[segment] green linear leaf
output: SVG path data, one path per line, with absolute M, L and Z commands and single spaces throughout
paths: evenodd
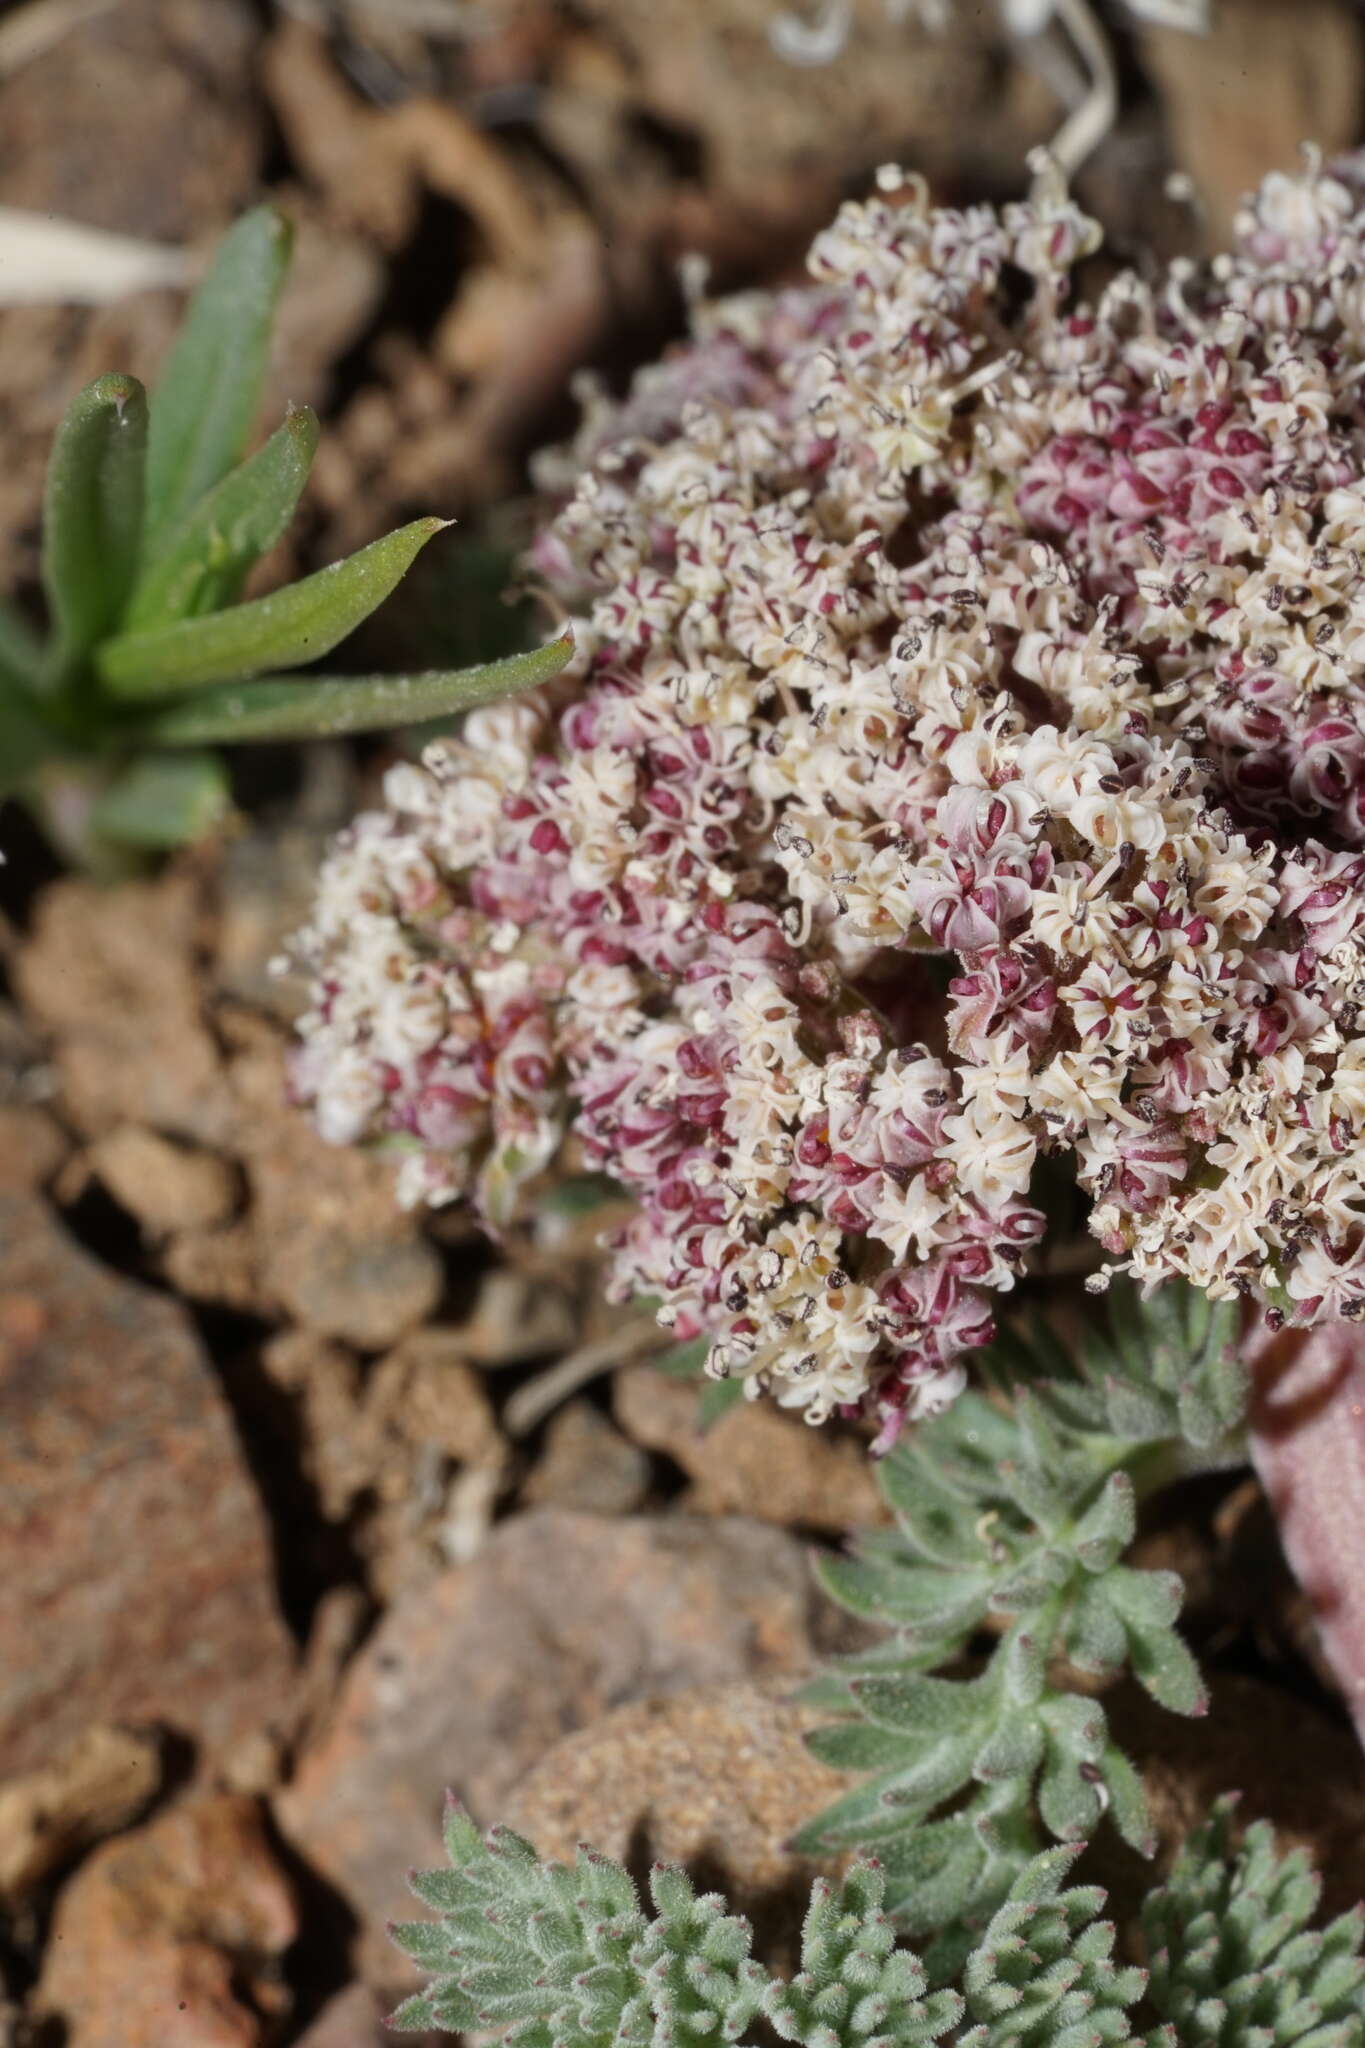
M 245 680 L 271 669 L 290 668 L 320 659 L 335 648 L 391 593 L 424 545 L 450 522 L 428 517 L 408 524 L 347 558 L 270 595 L 214 614 L 112 639 L 99 650 L 98 672 L 110 691 L 126 699 L 165 698 L 216 684 Z
M 543 684 L 561 671 L 572 651 L 572 642 L 564 638 L 530 653 L 462 672 L 437 671 L 407 676 L 329 676 L 308 680 L 270 676 L 205 692 L 188 703 L 163 709 L 137 728 L 156 742 L 173 746 L 289 739 L 393 729 L 432 717 L 452 715 Z
M 194 296 L 156 387 L 149 429 L 144 562 L 154 563 L 185 516 L 243 454 L 258 406 L 275 306 L 288 262 L 293 232 L 274 208 L 262 206 L 245 214 L 222 239 L 210 270 Z
M 0 600 L 0 690 L 13 688 L 34 691 L 40 687 L 43 661 L 43 647 L 38 637 L 14 607 Z
M 286 531 L 307 480 L 318 441 L 318 420 L 309 408 L 293 411 L 259 451 L 228 474 L 200 499 L 154 564 L 140 578 L 123 621 L 125 632 L 148 630 L 217 611 L 236 602 L 251 567 Z
M 744 1380 L 742 1376 L 723 1380 L 708 1379 L 701 1388 L 697 1404 L 697 1424 L 702 1431 L 708 1430 L 744 1398 Z
M 110 783 L 94 807 L 91 823 L 98 834 L 119 844 L 155 851 L 170 850 L 198 839 L 222 822 L 231 809 L 228 779 L 221 761 L 212 752 L 182 752 L 140 755 Z
M 57 430 L 47 474 L 44 515 L 43 577 L 53 624 L 49 680 L 57 684 L 116 627 L 134 577 L 141 534 L 148 406 L 142 384 L 128 375 L 106 375 L 86 387 L 71 401 Z
M 53 742 L 28 699 L 12 687 L 0 685 L 0 800 L 21 786 L 49 751 L 53 751 Z
M 651 1362 L 655 1371 L 661 1372 L 671 1377 L 693 1380 L 701 1379 L 712 1342 L 707 1335 L 680 1342 L 654 1358 Z

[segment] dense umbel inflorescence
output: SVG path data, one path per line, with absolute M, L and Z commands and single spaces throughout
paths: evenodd
M 1256 1298 L 1280 1321 L 1364 1311 L 1365 692 L 1365 159 L 1269 178 L 1247 210 L 1235 254 L 1147 281 L 1124 271 L 1090 304 L 1073 301 L 1070 273 L 1098 232 L 1044 173 L 1027 204 L 942 211 L 897 172 L 815 241 L 807 286 L 694 307 L 694 339 L 615 404 L 595 400 L 574 449 L 545 468 L 564 505 L 535 551 L 540 574 L 575 614 L 573 681 L 485 712 L 388 780 L 387 809 L 361 817 L 331 853 L 303 950 L 316 975 L 295 1080 L 329 1138 L 400 1143 L 405 1201 L 470 1199 L 496 1228 L 565 1141 L 637 1197 L 637 1216 L 611 1245 L 616 1295 L 654 1297 L 679 1338 L 708 1335 L 711 1367 L 819 1418 L 861 1403 L 885 1428 L 946 1403 L 1045 1224 L 1029 1192 L 1039 1154 L 1072 1155 L 1110 1271 Z

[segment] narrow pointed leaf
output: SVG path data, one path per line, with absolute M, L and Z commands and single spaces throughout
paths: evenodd
M 349 557 L 268 596 L 214 614 L 112 639 L 100 649 L 98 671 L 111 692 L 128 699 L 164 698 L 311 662 L 331 652 L 390 594 L 426 542 L 449 522 L 429 517 L 403 527 Z
M 251 567 L 286 531 L 306 482 L 318 440 L 318 423 L 310 408 L 293 412 L 257 453 L 229 473 L 200 499 L 158 558 L 141 576 L 124 619 L 125 631 L 148 630 L 217 611 L 236 602 Z
M 186 703 L 156 713 L 138 729 L 160 744 L 187 745 L 292 739 L 392 729 L 438 716 L 449 716 L 538 686 L 559 673 L 573 650 L 567 637 L 530 653 L 462 672 L 437 671 L 407 676 L 291 678 L 269 677 L 205 691 Z
M 133 583 L 140 541 L 147 430 L 146 394 L 138 380 L 125 375 L 107 375 L 86 386 L 70 404 L 57 431 L 48 470 L 45 495 L 43 576 L 53 625 L 49 678 L 54 684 L 62 679 L 116 627 Z
M 221 762 L 212 752 L 184 752 L 141 755 L 107 787 L 94 808 L 92 822 L 99 835 L 129 846 L 161 851 L 195 841 L 221 822 L 231 809 L 228 779 Z
M 52 747 L 49 737 L 28 700 L 12 687 L 0 683 L 0 800 L 20 787 Z
M 704 1431 L 710 1428 L 744 1398 L 744 1381 L 741 1376 L 723 1380 L 708 1380 L 700 1391 L 697 1407 L 697 1426 Z
M 13 688 L 35 690 L 40 686 L 43 655 L 41 643 L 26 622 L 12 606 L 0 602 L 0 693 Z
M 675 1345 L 652 1360 L 653 1369 L 671 1377 L 696 1381 L 701 1378 L 710 1347 L 710 1338 L 703 1336 Z
M 274 309 L 289 257 L 291 231 L 286 221 L 270 207 L 259 207 L 240 219 L 221 242 L 211 269 L 197 291 L 157 384 L 150 421 L 143 561 L 154 563 L 185 516 L 243 455 L 259 403 Z

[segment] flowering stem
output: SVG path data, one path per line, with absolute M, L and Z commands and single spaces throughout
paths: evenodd
M 1075 108 L 1048 146 L 1050 154 L 1068 177 L 1076 171 L 1112 127 L 1117 111 L 1117 79 L 1107 39 L 1086 0 L 1056 0 L 1055 12 L 1076 47 L 1089 78 L 1089 88 L 1079 106 Z

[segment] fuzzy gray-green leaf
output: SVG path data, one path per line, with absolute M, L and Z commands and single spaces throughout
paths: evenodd
M 1232 1800 L 1221 1800 L 1184 1847 L 1165 1886 L 1147 1895 L 1142 1920 L 1151 1969 L 1147 2000 L 1162 2025 L 1147 2036 L 1148 2048 L 1165 2038 L 1178 2040 L 1181 2048 L 1258 2048 L 1273 2041 L 1277 2048 L 1358 2048 L 1365 2039 L 1365 1964 L 1360 1954 L 1363 1919 L 1358 1909 L 1318 1933 L 1311 1928 L 1320 1888 L 1301 1855 L 1278 1856 L 1270 1829 L 1262 1822 L 1250 1828 L 1239 1853 L 1231 1843 Z
M 895 1632 L 882 1650 L 845 1661 L 820 1699 L 855 1733 L 817 1735 L 817 1754 L 871 1776 L 801 1833 L 810 1848 L 874 1839 L 892 1877 L 888 1898 L 916 1931 L 925 1930 L 931 1903 L 947 1922 L 994 1905 L 1035 1846 L 1037 1821 L 1066 1839 L 1090 1832 L 1107 1807 L 1127 1841 L 1147 1849 L 1151 1827 L 1137 1776 L 1111 1743 L 1100 1704 L 1067 1688 L 1062 1660 L 1107 1675 L 1128 1664 L 1159 1703 L 1184 1714 L 1201 1712 L 1205 1697 L 1193 1659 L 1174 1629 L 1182 1591 L 1175 1575 L 1132 1570 L 1121 1559 L 1134 1534 L 1136 1492 L 1128 1466 L 1180 1468 L 1180 1403 L 1203 1426 L 1216 1410 L 1220 1462 L 1241 1413 L 1225 1377 L 1226 1323 L 1190 1307 L 1177 1287 L 1147 1303 L 1126 1299 L 1122 1341 L 1096 1341 L 1077 1369 L 1041 1329 L 1031 1346 L 1009 1345 L 981 1361 L 980 1376 L 1001 1398 L 970 1394 L 920 1428 L 881 1468 L 883 1489 L 897 1516 L 896 1530 L 864 1538 L 860 1556 L 823 1561 L 820 1580 L 839 1603 Z M 1012 1617 L 975 1678 L 927 1675 L 966 1648 L 980 1621 Z M 1016 1388 L 1010 1372 L 1027 1372 L 1028 1387 Z

